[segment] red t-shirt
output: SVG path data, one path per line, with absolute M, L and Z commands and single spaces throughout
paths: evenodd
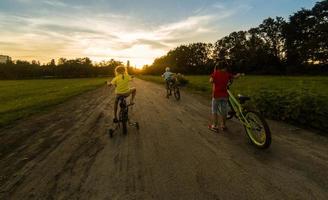
M 213 97 L 216 98 L 228 97 L 227 87 L 229 82 L 233 77 L 234 76 L 230 73 L 229 72 L 216 70 L 216 71 L 213 72 L 211 76 L 213 79 Z

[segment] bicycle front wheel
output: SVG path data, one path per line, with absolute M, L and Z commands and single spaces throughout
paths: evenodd
M 249 126 L 245 125 L 245 129 L 248 136 L 252 143 L 259 148 L 264 149 L 269 147 L 271 143 L 271 133 L 268 125 L 263 116 L 256 112 L 252 111 L 247 111 L 245 116 Z

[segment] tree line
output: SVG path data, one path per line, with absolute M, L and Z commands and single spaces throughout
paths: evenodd
M 18 79 L 41 78 L 81 78 L 90 77 L 109 76 L 113 76 L 115 67 L 123 63 L 112 59 L 108 61 L 103 61 L 94 65 L 91 60 L 87 58 L 80 58 L 72 59 L 60 58 L 56 63 L 53 58 L 49 63 L 41 65 L 39 61 L 33 61 L 31 62 L 18 60 L 16 61 L 10 61 L 5 64 L 0 64 L 0 79 Z
M 287 22 L 283 17 L 269 18 L 265 19 L 258 27 L 252 28 L 247 31 L 241 31 L 233 32 L 227 36 L 223 37 L 213 44 L 209 43 L 195 43 L 179 46 L 170 51 L 165 55 L 156 59 L 151 66 L 144 66 L 143 73 L 148 74 L 158 74 L 162 73 L 166 67 L 170 67 L 173 71 L 188 74 L 206 74 L 210 73 L 215 65 L 223 63 L 228 65 L 231 71 L 260 74 L 328 74 L 328 0 L 324 0 L 316 3 L 312 9 L 303 9 L 289 16 Z

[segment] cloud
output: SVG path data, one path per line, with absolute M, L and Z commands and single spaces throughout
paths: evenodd
M 42 30 L 49 31 L 54 31 L 59 33 L 70 34 L 80 33 L 95 34 L 104 34 L 104 32 L 94 30 L 90 28 L 86 27 L 81 27 L 72 25 L 68 25 L 50 24 L 40 24 L 42 25 L 37 25 L 37 29 L 38 28 Z
M 68 7 L 68 4 L 67 4 L 63 2 L 58 0 L 54 1 L 46 0 L 47 1 L 43 1 L 43 3 L 51 6 L 58 7 Z
M 229 7 L 218 4 L 211 5 L 207 7 L 203 7 L 196 12 L 192 12 L 190 16 L 181 17 L 174 21 L 168 22 L 158 22 L 150 24 L 139 18 L 135 18 L 126 14 L 118 14 L 114 12 L 95 12 L 91 9 L 81 7 L 73 12 L 63 11 L 67 8 L 74 8 L 74 6 L 62 1 L 38 0 L 38 2 L 51 7 L 64 8 L 59 12 L 43 12 L 42 15 L 38 14 L 0 14 L 0 49 L 4 49 L 7 53 L 17 58 L 26 58 L 30 55 L 34 59 L 40 59 L 42 62 L 46 62 L 52 58 L 65 57 L 71 58 L 73 57 L 88 56 L 93 59 L 100 60 L 112 58 L 125 60 L 129 59 L 133 62 L 139 65 L 146 64 L 150 64 L 154 58 L 162 55 L 170 49 L 180 44 L 194 42 L 205 41 L 212 41 L 218 37 L 219 32 L 216 25 L 222 20 L 232 16 L 245 7 L 239 6 L 229 9 Z M 27 0 L 16 0 L 22 3 L 31 3 L 37 1 Z M 10 44 L 4 43 L 11 40 Z
M 145 39 L 139 39 L 137 42 L 137 44 L 141 44 L 148 45 L 155 49 L 161 49 L 165 48 L 164 49 L 168 47 L 169 46 L 160 41 L 149 40 Z

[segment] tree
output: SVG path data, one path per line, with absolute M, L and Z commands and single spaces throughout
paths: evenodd
M 314 15 L 315 24 L 314 29 L 315 35 L 312 35 L 311 39 L 311 43 L 313 47 L 311 58 L 313 61 L 317 61 L 322 64 L 328 64 L 328 1 L 326 0 L 325 1 L 319 2 L 313 7 L 312 11 L 313 17 Z
M 297 12 L 289 18 L 289 23 L 285 27 L 284 31 L 284 35 L 286 39 L 286 46 L 287 52 L 288 64 L 293 65 L 298 65 L 312 63 L 328 64 L 328 1 L 327 0 L 319 2 L 310 10 L 306 9 L 303 9 Z
M 285 20 L 281 17 L 276 17 L 276 19 L 270 18 L 265 19 L 259 26 L 259 32 L 261 37 L 265 42 L 268 47 L 269 52 L 267 53 L 271 55 L 274 60 L 272 60 L 272 64 L 279 65 L 280 65 L 285 56 L 284 48 L 285 40 L 283 33 L 283 30 L 286 24 Z
M 214 53 L 214 59 L 216 63 L 222 62 L 229 63 L 233 67 L 232 70 L 235 71 L 245 71 L 245 66 L 247 65 L 248 57 L 247 37 L 247 32 L 243 31 L 238 31 L 240 32 L 234 32 L 223 38 L 215 43 Z

